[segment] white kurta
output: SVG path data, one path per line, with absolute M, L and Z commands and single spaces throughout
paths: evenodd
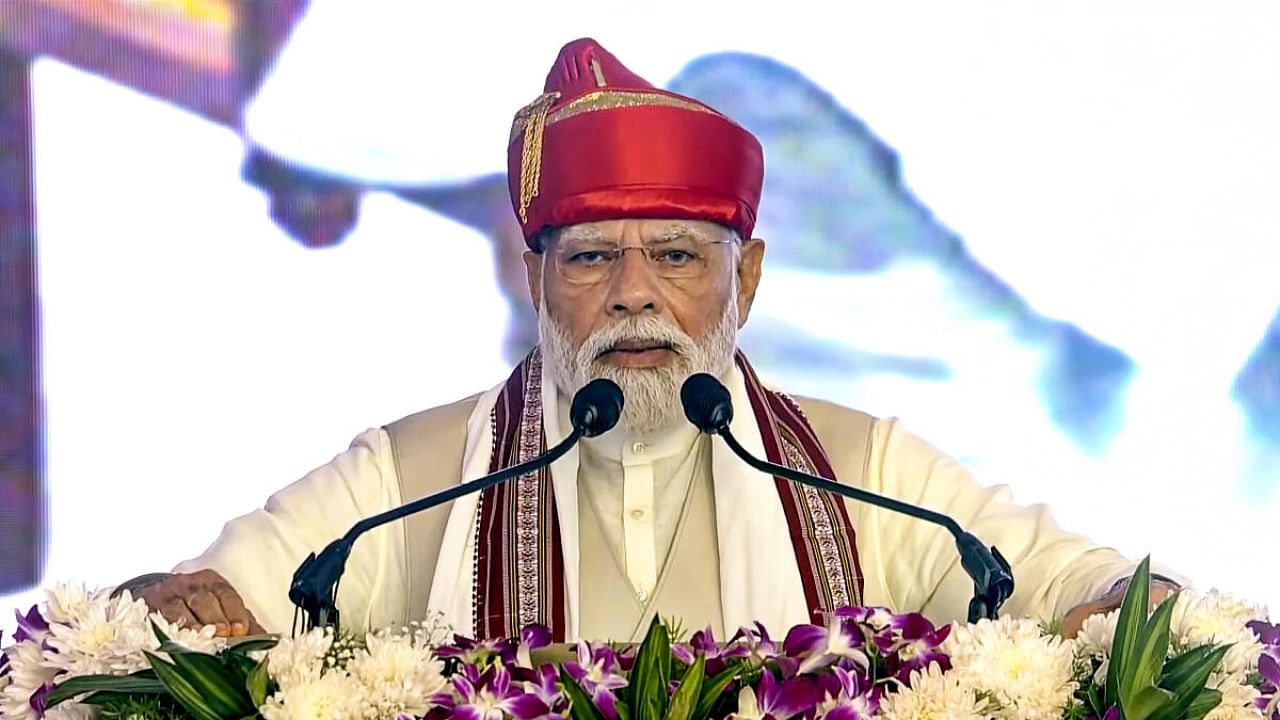
M 1110 549 L 1058 528 L 1045 507 L 1014 505 L 1008 487 L 983 487 L 961 466 L 904 429 L 894 418 L 874 422 L 864 488 L 946 513 L 987 543 L 997 545 L 1014 566 L 1017 590 L 1002 612 L 1048 619 L 1058 617 L 1082 601 L 1100 596 L 1119 578 L 1131 573 L 1134 563 Z M 220 537 L 203 555 L 176 566 L 179 573 L 207 567 L 217 570 L 235 586 L 260 622 L 270 631 L 288 631 L 294 614 L 286 595 L 291 575 L 308 552 L 317 551 L 361 519 L 403 502 L 388 432 L 373 428 L 358 436 L 347 451 L 270 497 L 264 508 L 229 522 Z M 963 619 L 973 585 L 959 566 L 953 539 L 942 528 L 870 506 L 850 503 L 849 508 L 865 583 L 865 603 L 902 610 L 921 610 L 938 623 Z M 577 522 L 565 523 L 566 507 L 585 510 L 599 504 L 595 519 L 608 538 L 616 538 L 631 581 L 641 587 L 661 571 L 657 559 L 662 543 L 671 544 L 660 525 L 646 533 L 620 516 L 617 509 L 640 510 L 647 502 L 658 513 L 681 491 L 681 439 L 663 446 L 664 461 L 637 472 L 619 487 L 583 502 L 561 503 L 562 530 L 574 533 L 566 558 L 567 582 L 576 589 L 579 577 L 590 577 L 591 568 L 577 568 Z M 407 554 L 404 527 L 397 523 L 371 532 L 355 545 L 339 590 L 338 603 L 346 625 L 383 626 L 407 621 Z M 722 540 L 719 559 L 727 573 L 750 574 L 762 558 L 729 556 L 737 546 Z M 753 606 L 722 591 L 728 628 L 753 619 L 737 617 Z M 762 620 L 774 627 L 804 620 L 789 606 Z M 545 406 L 559 411 L 547 414 L 548 440 L 563 423 L 561 404 L 551 396 Z M 600 444 L 635 456 L 640 448 L 623 437 Z M 567 485 L 557 481 L 556 496 L 578 493 L 574 476 Z M 467 438 L 468 457 L 483 451 L 477 432 Z M 460 583 L 467 568 L 452 558 Z M 750 577 L 737 587 L 757 585 L 761 580 Z M 722 475 L 723 460 L 717 457 L 714 473 Z M 573 613 L 578 597 L 571 596 L 569 612 Z M 448 563 L 442 555 L 436 577 Z M 789 549 L 772 557 L 791 558 Z M 578 452 L 569 459 L 577 470 Z M 583 464 L 590 468 L 598 460 L 589 458 Z

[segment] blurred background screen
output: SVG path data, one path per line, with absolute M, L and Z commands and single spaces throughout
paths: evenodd
M 1264 568 L 1280 507 L 1280 164 L 1280 5 L 1264 2 L 985 2 L 769 3 L 429 3 L 373 0 L 0 0 L 0 278 L 0 452 L 0 608 L 31 602 L 37 585 L 63 580 L 108 584 L 197 555 L 230 519 L 343 450 L 360 431 L 495 385 L 536 338 L 503 171 L 511 115 L 536 96 L 561 44 L 591 35 L 649 81 L 708 102 L 754 132 L 765 146 L 767 174 L 757 233 L 768 242 L 765 277 L 741 342 L 770 384 L 891 417 L 971 467 L 985 483 L 1008 483 L 1021 503 L 1049 503 L 1062 525 L 1257 602 L 1280 602 L 1280 580 Z

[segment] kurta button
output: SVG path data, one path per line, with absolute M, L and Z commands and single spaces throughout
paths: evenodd
M 638 509 L 631 511 L 630 516 L 634 519 L 638 520 L 643 518 L 645 514 L 643 510 Z
M 646 445 L 641 442 L 634 442 L 631 449 L 633 454 L 643 454 L 646 450 Z

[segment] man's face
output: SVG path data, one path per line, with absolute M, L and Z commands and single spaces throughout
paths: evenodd
M 682 220 L 630 219 L 584 223 L 557 230 L 542 254 L 525 253 L 531 295 L 538 310 L 545 361 L 564 392 L 572 393 L 595 377 L 608 377 L 622 386 L 627 402 L 622 423 L 635 433 L 653 431 L 679 417 L 678 389 L 685 377 L 695 372 L 722 373 L 731 361 L 737 330 L 747 317 L 760 274 L 764 242 L 755 239 L 740 244 L 733 232 L 714 223 Z

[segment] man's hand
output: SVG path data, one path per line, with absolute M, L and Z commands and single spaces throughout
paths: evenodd
M 142 598 L 151 609 L 158 612 L 171 622 L 182 622 L 189 627 L 214 626 L 218 637 L 241 637 L 247 635 L 265 634 L 264 630 L 245 606 L 238 593 L 224 577 L 212 570 L 201 570 L 190 574 L 160 574 L 141 576 L 122 584 L 119 589 L 129 589 L 135 598 Z
M 1072 638 L 1077 635 L 1086 619 L 1093 615 L 1106 613 L 1120 608 L 1129 583 L 1124 583 L 1096 601 L 1081 604 L 1070 610 L 1063 618 L 1061 632 L 1064 637 Z M 1153 579 L 1150 588 L 1149 602 L 1152 609 L 1170 595 L 1179 590 L 1177 586 L 1163 580 Z

